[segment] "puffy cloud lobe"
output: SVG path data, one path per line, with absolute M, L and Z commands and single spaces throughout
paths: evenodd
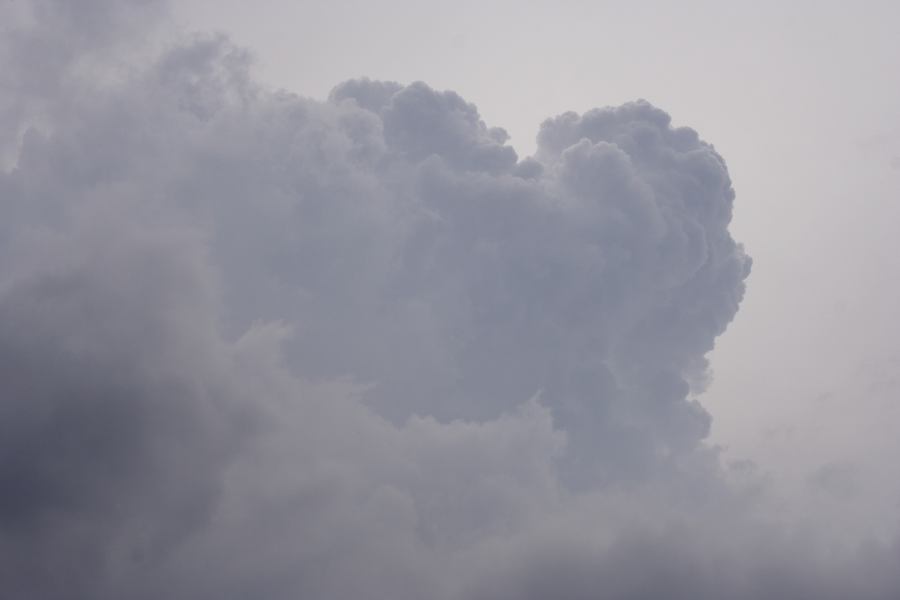
M 428 396 L 435 396 L 434 382 L 450 377 L 458 381 L 437 415 L 489 417 L 493 406 L 511 406 L 539 389 L 563 418 L 566 404 L 590 405 L 572 410 L 603 412 L 622 397 L 620 411 L 634 411 L 635 398 L 650 394 L 637 388 L 649 381 L 658 388 L 666 380 L 674 387 L 659 397 L 672 399 L 681 417 L 663 417 L 668 424 L 682 418 L 685 430 L 654 431 L 651 436 L 665 445 L 690 447 L 705 433 L 705 415 L 694 405 L 684 403 L 686 379 L 700 381 L 704 355 L 735 312 L 750 263 L 726 232 L 733 195 L 722 160 L 690 130 L 672 130 L 665 114 L 643 103 L 586 115 L 581 124 L 570 114 L 544 125 L 538 157 L 497 172 L 496 160 L 479 161 L 493 177 L 476 174 L 456 148 L 460 139 L 467 139 L 472 152 L 491 147 L 486 127 L 472 116 L 461 123 L 466 106 L 453 95 L 433 92 L 419 84 L 407 87 L 356 80 L 338 87 L 331 97 L 343 107 L 349 99 L 382 117 L 388 160 L 414 172 L 408 210 L 425 213 L 413 216 L 413 245 L 399 258 L 407 263 L 398 277 L 417 287 L 412 296 L 427 296 L 427 308 L 447 330 L 442 339 L 459 339 L 454 348 L 441 349 L 440 369 L 450 360 L 454 374 L 428 373 Z M 431 118 L 427 146 L 393 130 L 401 126 L 416 133 L 424 128 L 411 126 L 438 106 L 444 106 L 447 115 Z M 689 206 L 699 194 L 716 207 L 711 212 Z M 575 390 L 586 377 L 594 380 L 589 399 Z M 373 377 L 385 386 L 394 375 L 383 373 Z M 396 117 L 401 107 L 411 115 L 400 122 Z
M 736 312 L 751 263 L 728 233 L 733 193 L 723 160 L 690 129 L 671 127 L 668 115 L 645 102 L 549 119 L 541 128 L 537 156 L 519 160 L 501 129 L 487 127 L 472 104 L 421 83 L 345 82 L 324 103 L 262 88 L 253 81 L 246 54 L 220 36 L 196 36 L 122 72 L 109 56 L 139 15 L 129 3 L 96 1 L 78 15 L 62 3 L 38 2 L 32 8 L 47 24 L 31 23 L 4 53 L 3 131 L 14 132 L 10 164 L 0 175 L 0 391 L 0 578 L 8 595 L 38 598 L 274 598 L 737 597 L 890 597 L 892 546 L 834 563 L 761 527 L 741 496 L 720 480 L 714 454 L 702 446 L 710 418 L 692 398 L 703 389 L 707 353 Z M 25 79 L 33 52 L 61 52 L 71 54 L 41 86 Z

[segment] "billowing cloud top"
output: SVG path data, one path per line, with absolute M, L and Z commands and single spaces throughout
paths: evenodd
M 836 567 L 813 546 L 759 527 L 747 498 L 724 483 L 714 453 L 702 445 L 710 418 L 694 398 L 704 386 L 707 354 L 737 311 L 751 263 L 728 232 L 734 194 L 723 159 L 691 129 L 673 127 L 667 114 L 644 101 L 547 119 L 541 127 L 537 155 L 519 160 L 502 129 L 486 126 L 473 105 L 451 91 L 363 79 L 341 83 L 324 102 L 266 89 L 253 82 L 246 54 L 218 35 L 136 46 L 133 32 L 163 10 L 159 3 L 94 0 L 78 6 L 47 0 L 4 9 L 16 24 L 4 41 L 0 124 L 4 165 L 0 178 L 0 579 L 4 596 L 36 598 L 805 598 L 892 597 L 891 549 L 873 548 L 869 574 L 851 556 Z

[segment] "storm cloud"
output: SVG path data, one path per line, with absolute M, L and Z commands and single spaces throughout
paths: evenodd
M 0 181 L 0 579 L 4 596 L 36 598 L 411 598 L 459 599 L 592 598 L 894 598 L 898 593 L 895 545 L 826 546 L 808 528 L 779 523 L 753 485 L 738 484 L 705 441 L 711 418 L 697 400 L 709 376 L 705 357 L 738 310 L 752 262 L 728 232 L 734 194 L 725 163 L 713 147 L 646 101 L 551 117 L 541 124 L 535 156 L 518 158 L 504 130 L 484 123 L 474 105 L 450 90 L 361 79 L 340 83 L 325 101 L 309 99 L 257 84 L 247 52 L 221 35 L 170 32 L 163 2 L 98 0 L 82 3 L 42 0 L 5 7 L 0 122 L 4 163 Z

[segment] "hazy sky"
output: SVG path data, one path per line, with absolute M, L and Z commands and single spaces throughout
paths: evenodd
M 89 0 L 12 0 L 0 5 L 0 596 L 36 599 L 416 599 L 453 600 L 893 599 L 900 596 L 900 482 L 893 466 L 900 449 L 900 344 L 897 224 L 900 220 L 900 10 L 891 3 L 552 3 Z

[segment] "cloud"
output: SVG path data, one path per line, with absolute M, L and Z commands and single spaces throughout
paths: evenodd
M 165 23 L 162 3 L 95 1 L 79 12 L 59 2 L 33 2 L 3 52 L 3 126 L 7 164 L 0 176 L 0 391 L 0 580 L 8 596 L 36 598 L 633 598 L 892 597 L 894 546 L 878 546 L 836 561 L 813 542 L 779 530 L 752 496 L 729 484 L 713 450 L 703 444 L 711 419 L 696 400 L 708 376 L 705 356 L 738 310 L 751 261 L 728 232 L 734 194 L 723 159 L 691 129 L 673 127 L 667 114 L 644 101 L 549 119 L 541 126 L 536 155 L 519 159 L 502 129 L 485 125 L 475 106 L 451 91 L 361 79 L 340 84 L 324 102 L 257 85 L 246 53 L 221 35 L 184 36 L 160 50 L 119 54 L 149 13 Z M 38 82 L 28 74 L 50 58 L 54 67 Z

